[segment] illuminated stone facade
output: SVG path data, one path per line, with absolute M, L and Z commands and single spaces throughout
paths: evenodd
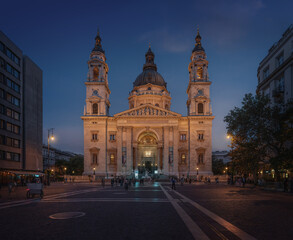
M 187 91 L 188 99 L 187 98 L 188 117 L 170 110 L 171 104 L 171 97 L 164 79 L 157 71 L 157 67 L 154 61 L 154 54 L 149 47 L 145 55 L 146 61 L 143 67 L 143 71 L 137 78 L 133 84 L 133 88 L 129 95 L 129 109 L 109 117 L 109 110 L 110 104 L 109 100 L 110 90 L 108 86 L 108 68 L 104 51 L 101 45 L 101 37 L 97 34 L 95 47 L 91 53 L 88 63 L 89 67 L 88 77 L 86 83 L 86 103 L 82 119 L 84 123 L 84 175 L 109 176 L 134 175 L 139 178 L 148 175 L 160 177 L 173 175 L 178 176 L 204 176 L 212 174 L 212 122 L 213 118 L 210 103 L 210 82 L 208 78 L 206 54 L 201 44 L 201 38 L 198 32 L 196 39 L 196 43 L 191 56 L 191 61 L 188 68 L 190 75 Z

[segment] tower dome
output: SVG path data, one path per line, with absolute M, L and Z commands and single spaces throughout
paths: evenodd
M 141 86 L 144 85 L 149 84 L 149 83 L 154 85 L 163 86 L 166 88 L 167 85 L 163 78 L 157 71 L 157 67 L 155 63 L 154 62 L 154 53 L 152 52 L 150 46 L 149 48 L 146 54 L 145 53 L 146 61 L 143 67 L 143 71 L 136 79 L 133 84 L 133 87 Z

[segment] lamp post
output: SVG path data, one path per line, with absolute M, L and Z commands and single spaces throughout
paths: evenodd
M 50 171 L 48 169 L 49 169 L 50 161 L 50 138 L 53 142 L 55 138 L 54 137 L 54 132 L 53 134 L 54 128 L 50 128 L 49 130 L 48 128 L 48 135 L 47 139 L 48 143 L 48 152 L 47 165 L 47 179 L 48 177 L 47 182 L 47 184 L 50 185 Z
M 231 149 L 232 157 L 231 156 L 232 162 L 231 177 L 231 185 L 233 185 L 233 179 L 234 175 L 233 177 L 234 172 L 234 168 L 233 153 L 233 143 L 234 137 L 231 135 L 227 135 L 227 139 L 230 139 L 231 141 L 231 147 L 230 145 Z
M 196 179 L 198 182 L 198 172 L 199 168 L 197 166 L 196 170 L 197 168 L 197 179 Z

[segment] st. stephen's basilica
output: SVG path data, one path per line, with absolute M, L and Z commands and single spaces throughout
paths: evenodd
M 171 96 L 167 88 L 167 84 L 162 75 L 157 72 L 157 67 L 154 60 L 155 56 L 150 47 L 145 55 L 145 62 L 142 73 L 138 75 L 128 96 L 129 109 L 109 116 L 110 94 L 108 74 L 109 69 L 106 60 L 105 52 L 102 47 L 100 33 L 95 37 L 96 41 L 88 62 L 88 74 L 86 84 L 86 104 L 82 118 L 84 125 L 84 174 L 108 177 L 127 176 L 131 175 L 140 178 L 147 175 L 155 177 L 174 176 L 183 177 L 191 177 L 212 175 L 212 121 L 214 117 L 211 110 L 210 89 L 211 83 L 208 76 L 208 63 L 199 32 L 197 32 L 195 46 L 192 51 L 191 60 L 188 67 L 189 74 L 186 100 L 188 116 L 184 116 L 171 110 Z

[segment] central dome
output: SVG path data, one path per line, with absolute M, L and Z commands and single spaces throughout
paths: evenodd
M 166 83 L 161 75 L 156 71 L 152 69 L 146 69 L 138 76 L 133 84 L 134 87 L 148 84 L 148 83 L 160 86 L 162 86 L 166 87 Z
M 150 46 L 149 48 L 146 54 L 145 53 L 146 61 L 146 62 L 143 67 L 143 72 L 139 75 L 138 76 L 133 84 L 133 87 L 141 86 L 144 85 L 149 84 L 149 83 L 154 85 L 163 86 L 166 88 L 166 84 L 167 85 L 162 76 L 157 72 L 157 68 L 155 63 L 154 62 L 154 53 L 152 52 Z

